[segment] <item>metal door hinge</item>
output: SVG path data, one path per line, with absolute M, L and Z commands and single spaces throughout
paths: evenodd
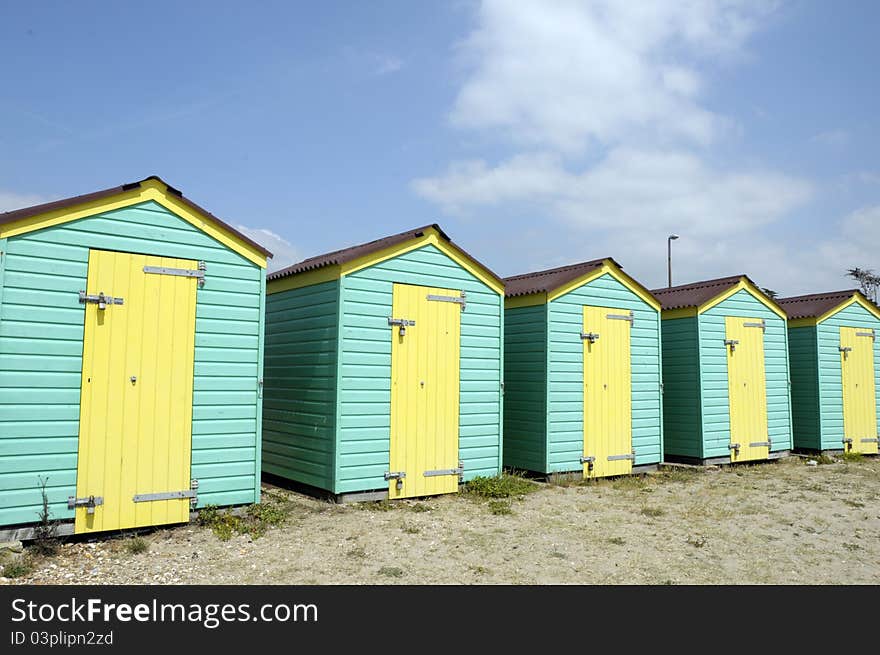
M 592 344 L 596 342 L 599 338 L 600 334 L 591 332 L 587 333 L 581 332 L 579 337 L 583 340 L 588 340 Z
M 873 341 L 876 337 L 875 331 L 872 329 L 866 332 L 856 332 L 855 335 L 857 336 L 866 337 L 870 337 Z
M 154 274 L 198 278 L 198 283 L 199 287 L 204 287 L 206 265 L 204 261 L 198 261 L 198 269 L 188 269 L 167 267 L 155 266 L 143 266 L 143 272 L 147 274 Z
M 149 502 L 189 498 L 192 506 L 197 505 L 197 498 L 198 480 L 191 480 L 191 488 L 186 490 L 135 494 L 132 501 L 136 503 L 145 502 Z
M 755 442 L 750 442 L 749 446 L 752 447 L 761 447 L 765 446 L 769 448 L 772 445 L 770 440 L 767 441 Z
M 611 455 L 607 456 L 607 461 L 635 460 L 635 452 L 632 453 L 616 455 Z
M 104 504 L 103 497 L 97 496 L 91 496 L 80 498 L 72 497 L 68 497 L 68 509 L 74 509 L 77 507 L 87 507 L 87 514 L 94 514 L 95 507 Z
M 622 320 L 630 322 L 632 325 L 634 322 L 634 315 L 632 311 L 628 314 L 607 314 L 605 318 L 612 320 Z
M 79 302 L 82 304 L 92 303 L 93 304 L 97 304 L 99 310 L 104 310 L 109 305 L 124 305 L 124 300 L 120 297 L 107 296 L 102 292 L 96 295 L 92 294 L 88 294 L 82 289 L 79 293 Z
M 862 443 L 880 443 L 880 439 L 876 438 L 864 438 L 859 441 Z
M 406 327 L 411 326 L 415 326 L 416 324 L 415 320 L 401 319 L 393 318 L 388 316 L 388 326 L 399 326 L 399 334 L 401 337 L 406 335 Z
M 725 339 L 724 342 L 725 346 L 729 346 L 730 347 L 730 351 L 731 353 L 735 352 L 735 347 L 739 344 L 739 340 L 729 339 Z
M 763 330 L 761 331 L 766 331 L 766 323 L 763 319 L 759 322 L 744 322 L 742 326 L 749 328 L 759 328 Z
M 460 297 L 434 294 L 427 294 L 427 301 L 434 301 L 456 303 L 460 305 L 461 311 L 465 311 L 466 307 L 466 291 L 460 291 Z
M 432 477 L 452 475 L 456 475 L 460 476 L 463 474 L 463 470 L 462 466 L 457 468 L 446 469 L 428 470 L 423 473 L 424 477 Z

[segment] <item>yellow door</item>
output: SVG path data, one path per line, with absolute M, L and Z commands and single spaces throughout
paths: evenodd
M 76 505 L 75 533 L 84 533 L 188 521 L 189 511 L 194 341 L 197 279 L 186 275 L 198 267 L 195 261 L 95 250 L 90 251 L 86 293 L 96 299 L 102 295 L 118 299 L 121 304 L 108 300 L 102 303 L 86 300 L 76 498 L 68 502 Z
M 584 403 L 583 471 L 586 478 L 631 474 L 634 455 L 632 445 L 631 337 L 632 313 L 625 310 L 584 306 L 583 311 L 583 331 L 581 335 L 583 343 Z
M 840 327 L 840 344 L 843 396 L 844 420 L 844 443 L 846 451 L 873 454 L 878 453 L 877 411 L 876 400 L 874 358 L 874 340 L 876 336 L 872 329 L 864 328 Z
M 730 450 L 732 462 L 768 459 L 771 445 L 768 430 L 764 346 L 764 323 L 762 319 L 735 317 L 725 317 L 725 344 L 727 352 L 727 363 L 730 427 Z
M 392 315 L 389 319 L 391 338 L 391 424 L 390 443 L 389 498 L 403 498 L 457 492 L 459 480 L 459 442 L 460 334 L 461 295 L 459 291 L 394 283 Z

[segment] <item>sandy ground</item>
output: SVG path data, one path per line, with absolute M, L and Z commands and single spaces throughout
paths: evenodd
M 564 486 L 541 484 L 539 491 L 512 500 L 512 514 L 493 515 L 489 501 L 463 494 L 396 503 L 336 505 L 288 491 L 268 491 L 282 496 L 289 512 L 284 523 L 256 539 L 238 534 L 224 543 L 208 527 L 190 525 L 147 532 L 149 551 L 135 555 L 127 551 L 124 537 L 65 543 L 58 555 L 38 562 L 36 570 L 25 577 L 0 580 L 5 583 L 43 584 L 47 583 L 372 584 L 404 583 L 475 584 L 875 584 L 880 583 L 880 458 L 808 467 L 803 459 L 794 457 L 783 461 L 710 470 L 674 470 L 647 476 Z

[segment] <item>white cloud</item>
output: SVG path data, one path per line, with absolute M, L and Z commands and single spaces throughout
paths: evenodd
M 835 147 L 839 147 L 849 143 L 851 136 L 847 130 L 837 129 L 820 133 L 813 136 L 810 140 L 823 145 Z
M 374 55 L 375 64 L 373 74 L 378 76 L 382 76 L 397 72 L 403 68 L 403 61 L 396 57 L 388 55 Z
M 467 213 L 472 208 L 528 204 L 545 215 L 583 228 L 640 230 L 655 225 L 663 225 L 698 236 L 738 233 L 772 222 L 806 201 L 812 193 L 811 185 L 798 179 L 770 171 L 754 170 L 729 173 L 710 168 L 697 157 L 685 151 L 640 149 L 621 147 L 613 150 L 599 163 L 581 172 L 570 172 L 559 155 L 547 153 L 516 156 L 492 168 L 481 160 L 453 163 L 444 176 L 414 180 L 413 185 L 417 193 L 439 204 L 452 213 Z
M 0 212 L 10 211 L 40 204 L 47 202 L 48 200 L 41 196 L 33 194 L 22 194 L 0 190 Z
M 644 137 L 682 138 L 692 143 L 705 144 L 712 141 L 728 122 L 697 103 L 703 83 L 701 72 L 707 57 L 724 58 L 741 53 L 744 42 L 773 6 L 746 0 L 704 0 L 641 2 L 558 0 L 554 2 L 486 0 L 480 5 L 477 27 L 459 48 L 468 73 L 451 113 L 453 126 L 472 129 L 499 129 L 516 142 L 568 152 L 581 151 L 594 141 L 605 144 L 629 137 L 634 130 Z
M 268 261 L 268 272 L 279 270 L 303 259 L 299 250 L 288 241 L 276 233 L 265 228 L 253 228 L 238 224 L 235 228 L 273 253 L 273 257 Z
M 486 263 L 505 275 L 603 256 L 614 256 L 647 285 L 665 284 L 666 236 L 675 231 L 683 236 L 674 246 L 676 279 L 680 282 L 745 272 L 762 284 L 792 293 L 801 291 L 819 269 L 790 244 L 806 232 L 786 223 L 794 210 L 803 207 L 816 191 L 810 182 L 754 163 L 744 166 L 726 163 L 713 149 L 741 129 L 735 121 L 710 109 L 702 95 L 716 80 L 722 67 L 746 60 L 749 37 L 767 22 L 777 3 L 730 0 L 623 2 L 612 0 L 538 2 L 486 0 L 480 4 L 474 29 L 459 47 L 463 71 L 462 85 L 450 113 L 451 126 L 513 149 L 501 158 L 481 156 L 455 159 L 441 173 L 411 181 L 414 193 L 469 221 L 473 229 L 504 233 Z

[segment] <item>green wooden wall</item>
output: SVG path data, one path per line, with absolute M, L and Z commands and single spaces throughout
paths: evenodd
M 339 281 L 327 282 L 267 296 L 264 384 L 263 434 L 263 471 L 324 489 L 333 489 L 335 465 L 337 340 L 339 299 Z
M 84 319 L 84 306 L 78 302 L 78 291 L 86 288 L 89 248 L 203 260 L 207 263 L 206 286 L 197 292 L 193 418 L 192 476 L 200 480 L 199 505 L 251 503 L 259 499 L 259 419 L 262 404 L 257 383 L 263 374 L 260 355 L 265 271 L 154 202 L 148 202 L 7 239 L 0 246 L 0 417 L 0 526 L 34 522 L 41 502 L 37 476 L 48 476 L 48 492 L 53 519 L 73 519 L 73 511 L 67 509 L 66 498 L 75 494 Z
M 789 328 L 789 350 L 792 386 L 791 393 L 793 428 L 793 444 L 795 448 L 818 450 L 822 448 L 821 441 L 818 352 L 817 330 L 815 326 Z
M 460 457 L 463 462 L 465 480 L 481 475 L 495 475 L 500 472 L 502 457 L 502 364 L 503 298 L 431 244 L 348 275 L 341 279 L 339 337 L 337 452 L 334 491 L 338 493 L 387 488 L 384 473 L 388 471 L 390 446 L 391 344 L 387 319 L 391 315 L 393 283 L 399 283 L 460 289 L 467 293 L 467 308 L 461 315 L 460 392 Z
M 729 396 L 727 373 L 727 348 L 724 344 L 726 316 L 739 316 L 764 320 L 767 326 L 764 335 L 765 370 L 767 397 L 768 431 L 772 443 L 771 452 L 790 449 L 792 445 L 792 431 L 789 377 L 788 338 L 786 322 L 744 289 L 699 315 L 700 355 L 700 372 L 702 387 L 702 408 L 703 458 L 729 456 L 730 431 L 729 426 Z
M 840 344 L 839 333 L 840 326 L 859 327 L 873 327 L 880 335 L 880 322 L 860 305 L 852 304 L 824 321 L 817 327 L 818 361 L 821 411 L 821 449 L 842 449 L 843 429 L 843 404 L 840 354 L 838 349 Z M 878 409 L 880 409 L 880 338 L 874 340 L 876 385 Z M 880 421 L 880 411 L 878 411 L 878 421 Z
M 546 472 L 547 452 L 546 441 L 547 373 L 547 304 L 505 310 L 504 362 L 504 467 L 540 472 Z
M 660 317 L 658 312 L 610 275 L 606 274 L 548 303 L 547 444 L 547 473 L 581 470 L 580 458 L 583 453 L 583 343 L 580 337 L 583 326 L 583 305 L 600 306 L 633 311 L 634 319 L 631 336 L 632 389 L 632 440 L 636 455 L 635 466 L 661 462 L 663 449 L 661 398 Z
M 696 317 L 662 320 L 663 404 L 664 454 L 703 459 L 701 407 L 701 389 L 699 355 L 700 351 L 698 321 Z

